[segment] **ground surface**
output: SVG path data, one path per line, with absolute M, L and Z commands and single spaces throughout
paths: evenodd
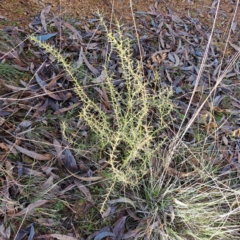
M 193 94 L 203 55 L 211 29 L 217 1 L 205 0 L 201 1 L 177 0 L 168 1 L 142 0 L 133 0 L 133 6 L 141 40 L 138 44 L 128 0 L 70 0 L 66 1 L 2 0 L 0 4 L 0 144 L 0 231 L 0 240 L 26 239 L 26 233 L 33 240 L 33 231 L 39 239 L 69 240 L 110 239 L 112 232 L 117 236 L 124 233 L 123 239 L 142 239 L 155 231 L 155 240 L 161 234 L 172 234 L 171 229 L 185 239 L 210 239 L 223 226 L 223 235 L 232 229 L 232 235 L 217 238 L 224 240 L 239 239 L 239 218 L 240 214 L 239 197 L 240 161 L 240 140 L 239 61 L 233 62 L 225 74 L 224 70 L 231 62 L 231 53 L 236 52 L 240 39 L 239 34 L 240 14 L 238 14 L 231 31 L 231 40 L 234 44 L 221 65 L 222 56 L 236 1 L 221 1 L 218 20 L 204 70 L 195 93 Z M 145 114 L 149 123 L 138 129 L 127 129 L 124 137 L 116 148 L 116 168 L 121 169 L 124 158 L 137 144 L 127 145 L 125 140 L 135 132 L 144 132 L 145 127 L 151 129 L 159 128 L 159 123 L 163 122 L 168 127 L 160 133 L 156 131 L 153 136 L 156 145 L 165 142 L 158 152 L 152 151 L 153 155 L 146 155 L 150 166 L 140 183 L 139 187 L 127 188 L 120 179 L 109 200 L 107 210 L 100 215 L 100 206 L 112 183 L 115 178 L 109 163 L 111 146 L 101 149 L 99 142 L 108 138 L 104 131 L 114 131 L 122 126 L 115 126 L 114 118 L 122 119 L 127 97 L 125 84 L 128 74 L 124 74 L 123 67 L 131 61 L 138 62 L 142 55 L 146 88 L 134 99 L 132 113 L 142 110 L 144 92 L 151 97 L 144 105 L 157 101 L 155 105 L 150 105 Z M 109 60 L 109 70 L 113 76 L 111 80 L 117 97 L 115 106 L 112 90 L 103 84 L 106 80 L 103 69 L 110 41 L 105 35 L 105 31 L 94 15 L 97 8 L 107 16 L 106 23 L 111 25 L 111 13 L 127 26 L 121 29 L 131 41 L 131 53 L 122 65 L 120 56 L 113 52 Z M 34 33 L 38 36 L 46 37 L 44 27 L 48 32 L 48 43 L 60 51 L 72 66 L 80 71 L 75 73 L 84 90 L 77 94 L 71 75 L 63 66 L 62 62 L 48 52 L 41 46 L 28 39 L 29 33 Z M 166 96 L 156 97 L 160 89 L 167 89 L 166 85 L 172 88 L 171 102 L 174 108 L 170 115 L 163 119 L 158 109 Z M 162 163 L 168 157 L 171 142 L 179 131 L 181 123 L 184 130 L 188 127 L 182 138 L 182 143 L 165 167 Z M 147 153 L 143 144 L 133 161 L 122 170 L 124 174 L 132 169 L 142 170 L 141 159 Z M 114 129 L 108 129 L 101 118 L 97 118 L 98 107 Z M 83 97 L 85 93 L 96 103 L 92 109 L 84 108 L 87 102 Z M 79 117 L 83 110 L 94 115 L 92 123 L 97 119 L 97 124 L 91 126 L 87 120 L 88 114 Z M 42 14 L 40 22 L 39 15 L 47 4 L 53 5 L 50 13 Z M 222 73 L 224 77 L 211 96 L 207 97 Z M 101 137 L 97 136 L 89 130 L 99 125 Z M 187 125 L 202 104 L 201 110 L 191 126 Z M 185 229 L 197 230 L 195 238 L 184 232 Z M 119 117 L 113 107 L 120 105 Z M 117 27 L 114 31 L 116 40 L 120 31 Z M 155 73 L 161 77 L 161 81 L 155 81 Z M 186 110 L 193 93 L 191 108 Z M 129 123 L 134 117 L 122 121 Z M 228 219 L 221 219 L 225 212 Z M 50 24 L 44 26 L 44 18 Z M 57 15 L 56 21 L 52 21 L 53 16 Z M 214 221 L 213 228 L 207 229 Z M 133 122 L 132 127 L 140 125 Z M 131 74 L 129 80 L 135 79 Z
M 118 18 L 122 18 L 126 20 L 132 20 L 129 4 L 129 0 L 63 0 L 59 1 L 51 0 L 46 1 L 44 0 L 40 1 L 34 0 L 21 1 L 9 0 L 4 0 L 0 2 L 0 13 L 1 17 L 5 17 L 11 21 L 15 21 L 20 23 L 29 22 L 29 19 L 37 14 L 42 7 L 48 4 L 52 5 L 55 11 L 58 10 L 60 14 L 68 15 L 80 18 L 93 18 L 92 14 L 98 10 L 111 17 L 112 10 L 116 14 Z M 158 4 L 159 11 L 166 13 L 168 12 L 168 6 L 176 14 L 180 16 L 186 16 L 190 14 L 194 17 L 198 17 L 205 23 L 211 24 L 212 23 L 210 14 L 212 6 L 216 6 L 216 0 L 214 5 L 212 0 L 189 1 L 184 0 L 158 1 L 154 0 L 133 0 L 133 9 L 139 11 L 148 11 L 150 6 Z M 221 21 L 218 22 L 219 26 L 225 27 L 231 20 L 233 14 L 236 1 L 227 0 L 221 1 L 220 8 L 220 15 Z M 236 21 L 240 25 L 240 14 L 237 14 Z
M 0 2 L 0 26 L 12 25 L 21 27 L 24 30 L 29 31 L 28 24 L 41 10 L 44 6 L 51 5 L 53 10 L 56 15 L 64 16 L 70 19 L 88 19 L 95 18 L 95 15 L 98 10 L 110 19 L 115 17 L 124 23 L 132 23 L 132 16 L 130 6 L 130 0 L 65 0 L 57 1 L 53 0 L 45 1 L 46 0 L 39 1 L 35 0 L 19 1 L 12 0 L 8 1 L 4 0 Z M 134 11 L 144 12 L 151 11 L 153 6 L 157 9 L 160 14 L 172 13 L 181 17 L 188 16 L 198 19 L 202 24 L 211 28 L 213 23 L 213 19 L 218 1 L 204 0 L 197 0 L 193 1 L 185 0 L 173 0 L 169 1 L 163 0 L 162 1 L 156 0 L 132 0 Z M 216 23 L 217 28 L 222 31 L 221 39 L 225 41 L 228 35 L 227 28 L 229 30 L 235 9 L 236 1 L 228 0 L 224 1 L 221 1 L 219 14 L 218 15 L 218 19 Z M 240 26 L 240 5 L 238 8 L 234 23 L 233 30 L 238 26 Z M 240 41 L 240 33 L 235 31 L 232 37 L 232 41 L 236 42 Z

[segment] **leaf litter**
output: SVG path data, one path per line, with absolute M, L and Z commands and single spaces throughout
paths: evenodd
M 75 189 L 80 191 L 83 202 L 77 223 L 92 210 L 99 215 L 96 203 L 97 199 L 90 187 L 93 182 L 97 182 L 95 186 L 103 186 L 100 181 L 104 178 L 99 174 L 99 166 L 92 161 L 92 153 L 79 151 L 74 148 L 74 143 L 68 144 L 60 131 L 64 114 L 69 114 L 70 123 L 79 133 L 88 136 L 88 128 L 80 123 L 73 120 L 82 105 L 81 101 L 75 92 L 73 84 L 69 76 L 62 71 L 60 66 L 46 51 L 26 40 L 17 49 L 10 52 L 1 52 L 0 60 L 14 65 L 18 71 L 28 71 L 34 76 L 28 81 L 23 79 L 16 85 L 2 77 L 1 83 L 5 91 L 0 98 L 0 133 L 1 165 L 8 173 L 2 183 L 4 194 L 3 205 L 0 212 L 11 218 L 32 215 L 30 219 L 30 225 L 19 231 L 16 239 L 22 239 L 28 234 L 31 240 L 36 233 L 33 225 L 34 219 L 32 212 L 42 206 L 47 205 L 57 197 L 61 200 L 70 202 L 68 209 L 72 209 L 72 213 L 63 212 L 67 217 L 72 214 L 77 216 L 72 204 L 80 199 Z M 200 65 L 209 36 L 210 30 L 196 19 L 189 16 L 181 18 L 172 14 L 169 8 L 169 14 L 162 14 L 153 5 L 148 12 L 135 12 L 139 30 L 141 50 L 139 51 L 137 44 L 133 44 L 133 59 L 139 59 L 142 53 L 145 74 L 150 84 L 154 79 L 154 70 L 160 75 L 162 85 L 172 86 L 174 93 L 173 102 L 177 110 L 174 114 L 176 119 L 185 114 L 200 69 Z M 94 90 L 97 97 L 106 110 L 111 110 L 111 104 L 105 89 L 102 85 L 106 78 L 106 73 L 102 66 L 109 49 L 99 28 L 98 21 L 81 22 L 80 29 L 78 21 L 69 23 L 60 17 L 56 17 L 52 20 L 51 6 L 46 6 L 29 26 L 40 41 L 46 41 L 60 50 L 67 59 L 72 62 L 75 73 L 86 82 L 86 90 L 90 95 L 89 84 L 95 84 Z M 227 76 L 216 90 L 213 101 L 204 107 L 198 123 L 204 127 L 208 134 L 216 132 L 218 140 L 218 147 L 222 157 L 217 162 L 220 167 L 219 174 L 223 179 L 226 175 L 235 174 L 239 178 L 240 164 L 239 144 L 240 128 L 238 95 L 240 91 L 236 84 L 239 73 L 239 61 L 229 70 Z M 116 209 L 109 206 L 118 205 L 118 211 L 127 206 L 135 210 L 134 198 L 121 197 L 108 201 L 109 207 L 105 218 L 111 219 L 113 227 L 104 228 L 104 222 L 98 224 L 98 229 L 103 229 L 94 233 L 82 232 L 82 239 L 102 239 L 106 237 L 110 239 L 127 239 L 135 236 L 140 232 L 141 226 L 129 229 L 126 221 L 127 217 L 139 222 L 143 222 L 139 216 L 130 211 L 124 211 L 124 216 L 118 216 Z M 186 119 L 188 121 L 197 108 L 208 94 L 226 65 L 230 60 L 230 56 L 226 58 L 225 62 L 221 63 L 221 53 L 216 44 L 211 44 L 205 68 L 198 85 L 200 91 L 196 93 Z M 25 185 L 23 176 L 34 176 L 42 179 L 41 188 L 36 188 L 35 196 L 41 196 L 38 191 L 49 192 L 41 197 L 45 198 L 23 206 L 10 190 L 15 185 L 11 183 L 9 176 L 13 178 L 16 184 Z M 118 58 L 113 52 L 109 63 L 109 67 L 115 76 L 114 85 L 120 89 L 124 84 Z M 182 165 L 170 165 L 166 173 L 181 179 L 191 177 L 197 172 L 195 163 L 193 171 L 184 172 Z M 193 133 L 199 125 L 193 123 L 192 128 L 184 138 L 185 143 L 198 144 L 198 138 Z M 48 235 L 40 235 L 35 239 L 76 239 L 76 237 L 53 233 Z M 15 28 L 4 32 L 10 37 L 16 36 L 20 44 L 22 33 Z M 42 170 L 43 163 L 47 167 L 53 166 L 53 174 L 63 176 L 60 181 Z M 1 235 L 8 240 L 10 234 L 8 228 L 2 225 Z M 132 28 L 125 28 L 124 32 L 135 41 L 135 33 Z M 171 128 L 174 133 L 180 127 L 177 120 Z M 239 48 L 235 43 L 229 42 L 232 48 L 239 52 Z M 150 225 L 153 229 L 159 226 L 159 221 Z M 232 25 L 232 31 L 237 31 L 238 25 Z M 48 30 L 47 24 L 50 20 L 52 29 Z M 174 198 L 175 204 L 185 204 Z M 16 193 L 26 195 L 20 188 Z M 219 38 L 221 33 L 216 30 L 215 35 Z M 173 133 L 167 133 L 170 139 Z M 25 161 L 29 157 L 30 164 Z M 59 220 L 64 222 L 64 216 Z M 25 129 L 21 133 L 18 129 Z M 16 209 L 16 205 L 22 206 Z M 74 222 L 74 218 L 68 222 Z M 210 140 L 215 137 L 211 135 Z

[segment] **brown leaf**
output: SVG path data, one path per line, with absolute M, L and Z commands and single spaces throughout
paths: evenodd
M 62 99 L 59 95 L 58 97 L 58 94 L 53 93 L 50 91 L 44 88 L 45 93 L 49 95 L 48 96 L 54 99 L 55 100 L 62 101 Z
M 26 174 L 38 177 L 43 177 L 46 176 L 42 173 L 36 170 L 34 170 L 31 168 L 23 167 L 21 170 L 23 174 Z
M 100 74 L 98 70 L 92 66 L 86 58 L 84 52 L 82 54 L 83 59 L 90 71 L 93 71 L 91 72 L 95 75 L 99 75 Z
M 132 218 L 137 221 L 140 221 L 142 219 L 138 217 L 137 217 L 130 208 L 127 208 L 126 210 L 127 212 L 131 217 Z
M 48 96 L 56 100 L 60 101 L 63 99 L 57 94 L 53 93 L 50 91 L 46 89 L 47 83 L 41 79 L 37 73 L 35 74 L 35 78 L 39 85 Z
M 0 117 L 0 126 L 1 126 L 5 123 L 5 119 Z M 1 112 L 3 111 L 0 111 L 0 115 L 1 117 Z
M 0 154 L 0 161 L 3 161 L 7 155 L 7 153 L 5 154 Z
M 61 77 L 61 75 L 57 75 L 56 77 L 55 72 L 53 72 L 53 76 L 51 78 L 53 79 L 47 84 L 46 88 L 51 90 L 51 87 L 52 89 L 55 85 L 56 86 L 57 79 L 58 81 Z
M 240 109 L 240 104 L 234 101 L 231 101 L 231 104 L 239 109 Z
M 10 85 L 5 83 L 5 80 L 4 82 L 1 78 L 0 81 L 6 88 L 7 88 L 13 91 L 25 91 L 30 90 L 26 88 L 22 88 Z
M 14 154 L 14 156 L 17 156 L 18 152 L 16 150 L 13 146 L 13 145 L 6 144 L 10 152 Z
M 102 213 L 102 218 L 104 219 L 110 215 L 111 211 L 111 209 L 112 209 L 109 205 L 106 210 Z
M 89 202 L 93 203 L 93 200 L 91 194 L 87 188 L 79 181 L 75 179 L 74 182 L 80 191 L 84 194 L 86 198 Z
M 65 166 L 68 171 L 72 172 L 76 172 L 78 169 L 78 165 L 77 167 L 76 161 L 69 148 L 66 148 L 64 151 L 65 158 L 64 161 Z
M 11 231 L 10 225 L 8 228 L 7 227 L 6 229 L 4 225 L 6 225 L 2 222 L 0 226 L 0 240 L 6 240 L 10 239 Z
M 82 37 L 78 31 L 77 32 L 76 28 L 69 24 L 70 23 L 64 22 L 64 26 L 68 28 L 75 34 L 76 34 L 76 35 L 79 39 L 81 43 L 82 41 Z
M 34 238 L 37 239 L 52 240 L 56 239 L 59 240 L 78 240 L 77 238 L 65 235 L 59 234 L 50 234 L 46 235 L 41 235 L 37 237 Z
M 64 195 L 65 193 L 66 192 L 71 190 L 77 186 L 75 184 L 71 184 L 69 185 L 60 192 L 59 195 Z
M 51 7 L 51 5 L 47 5 L 41 12 L 41 13 L 40 17 L 43 28 L 45 32 L 47 32 L 46 19 L 45 15 L 49 14 Z
M 109 111 L 111 108 L 110 102 L 105 89 L 103 86 L 101 91 L 100 87 L 99 89 L 98 87 L 94 87 L 95 90 L 100 93 L 102 101 L 102 102 Z
M 50 176 L 42 185 L 42 187 L 41 185 L 42 190 L 49 190 L 53 185 L 53 176 Z
M 39 154 L 35 152 L 31 151 L 28 150 L 13 143 L 6 139 L 4 140 L 17 150 L 22 153 L 28 156 L 37 160 L 50 160 L 52 158 L 52 154 Z
M 117 240 L 121 240 L 124 232 L 125 221 L 126 221 L 127 216 L 124 216 L 119 219 L 118 220 L 115 225 L 113 230 L 113 234 L 114 233 L 116 237 L 115 239 Z
M 78 60 L 73 63 L 73 68 L 77 69 L 80 68 L 81 64 L 82 66 L 83 60 L 83 56 L 82 55 L 83 51 L 83 47 L 81 47 L 81 51 L 80 49 Z
M 53 181 L 54 177 L 52 176 L 51 176 L 42 184 L 42 188 L 41 186 L 43 193 L 43 195 L 47 195 L 48 197 L 52 196 L 50 197 L 55 197 L 60 195 L 60 187 L 56 184 L 53 183 Z
M 0 148 L 6 151 L 8 151 L 9 150 L 7 146 L 3 143 L 0 143 Z
M 54 112 L 54 114 L 60 114 L 64 112 L 68 111 L 72 109 L 80 104 L 80 102 L 73 104 L 68 107 L 62 108 Z
M 133 230 L 130 230 L 126 233 L 123 235 L 122 239 L 132 239 L 133 237 L 133 240 L 135 236 L 141 231 L 142 231 L 142 228 L 137 228 Z
M 13 51 L 9 52 L 6 52 L 8 53 L 2 52 L 0 52 L 0 60 L 7 58 L 12 59 L 19 59 L 19 55 L 18 55 L 17 51 Z
M 57 154 L 57 156 L 56 156 L 58 161 L 58 165 L 61 166 L 62 166 L 63 162 L 62 159 L 63 161 L 63 155 L 62 157 L 63 150 L 61 144 L 57 141 L 59 140 L 54 139 L 53 144 Z
M 13 59 L 13 61 L 21 67 L 25 67 L 28 65 L 25 64 L 17 58 Z
M 75 174 L 71 172 L 67 169 L 66 169 L 72 176 L 80 180 L 85 181 L 89 181 L 89 182 L 93 181 L 97 181 L 103 178 L 104 177 L 83 177 Z
M 122 203 L 128 203 L 134 207 L 135 210 L 136 208 L 135 203 L 131 200 L 130 199 L 125 197 L 122 197 L 120 198 L 108 201 L 109 204 Z
M 40 200 L 36 201 L 37 202 L 31 204 L 23 210 L 17 213 L 8 215 L 8 216 L 12 217 L 16 217 L 24 215 L 27 215 L 31 213 L 34 208 L 37 208 L 43 205 L 49 201 L 46 200 Z
M 12 164 L 8 161 L 5 162 L 6 172 L 9 174 L 7 175 L 6 176 L 6 181 L 2 181 L 3 189 L 2 188 L 3 195 L 2 204 L 3 209 L 5 209 L 6 213 L 9 214 L 13 214 L 15 213 L 15 209 L 14 202 L 11 198 L 10 194 L 9 193 L 9 189 L 11 185 L 11 183 L 10 185 L 11 180 L 9 176 L 12 175 L 13 169 L 13 168 Z
M 229 41 L 229 43 L 236 51 L 240 52 L 240 47 L 234 44 Z
M 58 224 L 57 223 L 54 219 L 50 218 L 45 218 L 39 217 L 41 218 L 36 218 L 35 221 L 36 221 L 41 225 L 39 226 L 54 227 Z
M 227 140 L 226 136 L 223 135 L 222 138 L 223 143 L 227 146 L 228 146 L 228 138 Z

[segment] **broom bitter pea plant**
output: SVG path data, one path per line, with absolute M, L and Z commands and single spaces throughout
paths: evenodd
M 109 165 L 108 172 L 109 179 L 107 192 L 102 201 L 100 212 L 104 212 L 109 199 L 117 196 L 116 188 L 123 185 L 125 193 L 134 195 L 136 202 L 136 211 L 146 219 L 150 219 L 142 230 L 138 234 L 138 239 L 179 239 L 183 240 L 194 239 L 239 239 L 240 220 L 239 191 L 230 188 L 216 175 L 213 167 L 208 165 L 206 160 L 199 155 L 200 149 L 189 148 L 180 143 L 177 149 L 181 148 L 178 154 L 191 155 L 199 161 L 199 167 L 194 176 L 179 179 L 178 176 L 170 176 L 168 172 L 169 161 L 164 159 L 163 148 L 169 140 L 165 131 L 173 121 L 171 116 L 173 111 L 173 105 L 170 99 L 172 95 L 171 88 L 161 86 L 160 78 L 155 71 L 154 76 L 156 88 L 149 87 L 149 82 L 145 77 L 142 70 L 142 63 L 132 58 L 132 43 L 129 38 L 124 36 L 122 27 L 117 22 L 116 29 L 110 31 L 101 17 L 99 18 L 105 32 L 110 51 L 104 67 L 106 77 L 100 85 L 104 90 L 108 97 L 111 110 L 110 113 L 103 110 L 97 100 L 87 94 L 86 87 L 81 85 L 81 80 L 74 75 L 76 71 L 64 58 L 60 52 L 44 42 L 40 42 L 32 35 L 31 40 L 54 56 L 74 82 L 76 92 L 83 104 L 79 113 L 80 120 L 90 127 L 90 134 L 94 134 L 94 144 L 98 143 L 97 151 L 104 154 Z M 110 70 L 111 56 L 113 52 L 118 62 L 118 68 L 121 73 L 123 88 L 120 89 L 113 84 L 115 76 Z M 63 134 L 70 142 L 74 141 L 67 135 L 68 123 L 63 121 L 62 126 Z M 181 166 L 187 160 L 174 160 L 177 156 L 175 152 L 170 161 L 177 166 Z M 83 137 L 79 136 L 80 142 Z M 150 114 L 154 112 L 154 117 Z
M 110 197 L 116 183 L 120 183 L 130 186 L 137 186 L 140 179 L 142 179 L 148 171 L 150 161 L 152 160 L 152 156 L 156 150 L 156 145 L 154 141 L 157 132 L 161 131 L 167 127 L 164 120 L 172 112 L 172 105 L 170 99 L 172 93 L 170 88 L 156 90 L 153 94 L 148 92 L 147 84 L 142 73 L 140 63 L 132 59 L 130 39 L 124 37 L 121 31 L 121 27 L 118 23 L 116 32 L 110 32 L 105 25 L 106 34 L 111 50 L 117 53 L 122 71 L 122 78 L 125 84 L 124 91 L 120 92 L 113 84 L 113 77 L 108 72 L 107 64 L 105 64 L 106 79 L 102 84 L 109 95 L 111 106 L 113 113 L 111 117 L 101 109 L 97 102 L 89 98 L 79 80 L 74 75 L 74 71 L 69 63 L 68 64 L 60 52 L 45 42 L 40 42 L 33 35 L 30 39 L 55 57 L 59 64 L 61 64 L 74 83 L 76 92 L 83 103 L 83 106 L 80 111 L 79 115 L 96 135 L 99 141 L 100 151 L 104 150 L 104 147 L 108 146 L 108 162 L 111 168 L 112 175 L 114 179 L 102 206 L 101 211 L 104 211 L 105 206 L 109 197 Z M 154 109 L 158 118 L 158 129 L 154 128 L 148 119 L 149 111 Z M 67 127 L 67 123 L 63 122 L 63 132 Z M 160 82 L 160 78 L 156 75 L 156 82 Z M 120 147 L 123 153 L 119 154 Z

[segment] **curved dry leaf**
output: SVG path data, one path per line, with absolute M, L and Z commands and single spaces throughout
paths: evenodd
M 30 214 L 33 209 L 41 206 L 48 202 L 47 200 L 40 200 L 36 201 L 37 202 L 31 204 L 23 210 L 17 213 L 13 214 L 8 214 L 9 217 L 16 217 L 24 215 L 26 215 Z
M 102 218 L 104 219 L 110 215 L 111 211 L 111 209 L 112 209 L 109 205 L 106 210 L 106 212 L 105 210 L 102 214 Z
M 113 234 L 114 233 L 116 237 L 115 240 L 121 240 L 123 235 L 125 223 L 127 216 L 123 216 L 122 218 L 118 219 L 118 220 L 115 225 L 113 230 Z
M 0 127 L 1 126 L 5 123 L 5 119 L 1 117 L 0 116 Z M 1 112 L 3 111 L 0 111 L 0 115 L 1 116 Z
M 160 221 L 157 221 L 155 222 L 149 226 L 149 228 L 150 232 L 155 229 L 158 229 L 163 227 L 163 224 L 160 223 Z
M 82 66 L 83 60 L 82 54 L 83 52 L 83 47 L 81 47 L 79 54 L 78 60 L 73 63 L 73 68 L 77 69 L 80 68 L 81 64 Z
M 45 15 L 49 14 L 51 7 L 51 5 L 47 5 L 41 12 L 40 17 L 42 26 L 43 26 L 45 32 L 47 32 L 47 28 L 46 23 Z
M 33 168 L 22 167 L 21 169 L 20 164 L 18 164 L 17 167 L 19 172 L 21 171 L 22 174 L 33 175 L 31 176 L 40 177 L 45 177 L 45 175 L 43 173 L 36 170 L 31 169 Z
M 95 90 L 100 94 L 102 103 L 104 104 L 106 108 L 110 110 L 111 109 L 111 105 L 105 89 L 103 86 L 102 89 L 98 88 L 99 87 L 94 87 Z
M 139 221 L 143 219 L 138 217 L 132 212 L 133 211 L 129 208 L 127 208 L 126 210 L 130 217 L 137 221 Z
M 77 32 L 76 28 L 69 24 L 70 23 L 64 22 L 64 26 L 68 28 L 75 34 L 76 34 L 76 35 L 79 39 L 81 43 L 82 41 L 82 37 L 78 31 Z
M 92 203 L 93 203 L 93 200 L 91 194 L 87 188 L 81 183 L 77 180 L 75 178 L 74 182 L 78 188 L 85 196 L 87 200 L 88 201 Z
M 171 54 L 173 53 L 168 53 L 168 58 L 171 62 L 175 63 L 175 59 L 173 55 Z
M 44 190 L 49 190 L 53 185 L 53 176 L 49 176 L 49 178 L 43 183 L 41 187 L 43 191 Z
M 240 47 L 235 44 L 234 44 L 229 41 L 229 43 L 236 51 L 240 52 Z
M 58 161 L 58 165 L 61 166 L 63 163 L 63 155 L 62 157 L 63 150 L 61 145 L 59 141 L 55 139 L 54 138 L 53 143 L 54 147 L 56 151 L 57 155 L 56 157 Z
M 3 143 L 0 143 L 0 148 L 6 151 L 8 151 L 9 150 L 7 146 Z
M 51 240 L 55 239 L 60 240 L 78 240 L 77 238 L 65 235 L 59 234 L 50 234 L 46 235 L 41 235 L 35 238 L 36 239 L 40 239 Z
M 15 240 L 20 240 L 25 239 L 25 235 L 26 237 L 29 233 L 28 240 L 32 240 L 34 236 L 35 232 L 34 234 L 34 228 L 33 224 L 31 224 L 24 229 L 19 231 L 17 235 L 14 239 Z
M 143 228 L 137 228 L 133 230 L 131 230 L 129 231 L 122 236 L 122 239 L 131 239 L 135 237 L 142 229 Z
M 4 223 L 1 223 L 0 228 L 0 239 L 2 240 L 6 240 L 10 239 L 11 231 L 10 225 L 8 228 L 5 228 Z
M 180 60 L 177 54 L 173 54 L 173 55 L 175 59 L 175 63 L 174 67 L 176 67 L 180 65 Z
M 23 128 L 27 128 L 31 126 L 33 122 L 28 120 L 25 120 L 23 121 L 18 125 Z
M 228 138 L 227 140 L 226 136 L 223 135 L 222 138 L 223 143 L 227 146 L 228 146 Z
M 52 92 L 46 89 L 47 83 L 41 79 L 37 73 L 35 74 L 35 78 L 39 85 L 47 95 L 55 100 L 61 101 L 62 100 L 63 100 L 59 95 Z
M 72 172 L 76 172 L 78 168 L 76 161 L 69 148 L 66 147 L 63 153 L 65 156 L 64 162 L 66 169 Z
M 52 154 L 39 154 L 35 152 L 31 151 L 30 151 L 11 142 L 6 139 L 4 140 L 8 142 L 6 143 L 8 143 L 17 150 L 22 153 L 28 156 L 37 160 L 50 160 L 52 158 Z
M 42 80 L 38 74 L 39 73 L 35 73 L 35 78 L 37 82 L 42 89 L 45 89 L 45 86 L 47 86 L 47 83 L 43 80 Z
M 91 71 L 93 71 L 91 72 L 95 75 L 99 75 L 100 74 L 98 70 L 91 65 L 85 56 L 84 52 L 82 52 L 82 56 L 85 63 L 89 69 Z
M 108 201 L 109 204 L 122 203 L 128 203 L 134 207 L 135 210 L 136 208 L 136 207 L 133 201 L 125 197 L 123 197 L 121 198 Z
M 5 83 L 5 80 L 4 82 L 1 78 L 0 81 L 6 88 L 7 88 L 13 91 L 27 91 L 30 89 L 18 87 L 10 85 Z
M 55 114 L 60 114 L 64 112 L 68 111 L 76 107 L 81 103 L 79 102 L 74 104 L 73 104 L 68 107 L 66 107 L 59 109 L 58 110 L 53 113 Z
M 106 226 L 104 227 L 98 231 L 95 232 L 89 236 L 88 236 L 86 240 L 91 240 L 95 237 L 100 233 L 105 232 L 110 232 L 110 227 L 108 226 Z
M 101 232 L 103 233 L 99 233 L 94 239 L 95 240 L 100 240 L 106 237 L 116 237 L 114 236 L 116 235 L 111 232 Z
M 104 177 L 85 177 L 79 176 L 71 172 L 66 168 L 67 171 L 74 177 L 80 180 L 85 181 L 89 181 L 89 182 L 93 181 L 97 181 L 103 178 Z
M 71 190 L 76 187 L 76 184 L 71 184 L 69 185 L 60 192 L 59 195 L 62 195 L 66 193 L 66 192 Z

